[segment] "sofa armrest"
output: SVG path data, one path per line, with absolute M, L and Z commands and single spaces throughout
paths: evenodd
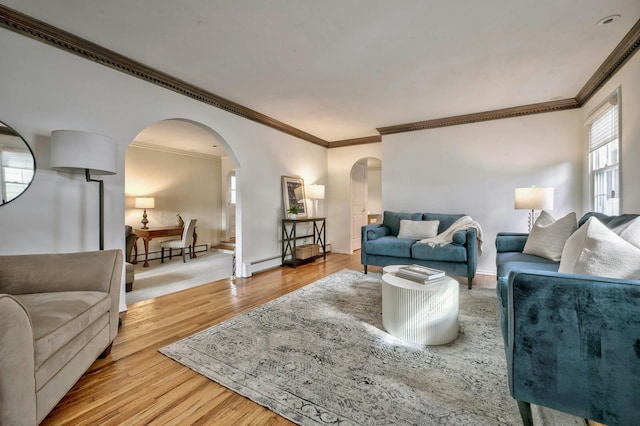
M 510 273 L 508 292 L 508 333 L 507 358 L 509 387 L 514 398 L 608 424 L 634 424 L 640 416 L 640 406 L 637 399 L 637 390 L 640 385 L 640 320 L 637 303 L 640 298 L 640 281 L 624 280 L 569 274 L 527 271 Z
M 36 401 L 34 339 L 30 318 L 25 308 L 14 298 L 7 294 L 0 294 L 0 356 L 0 425 L 27 424 L 36 425 Z
M 523 250 L 529 235 L 528 233 L 499 232 L 497 236 L 495 241 L 497 252 L 522 252 Z
M 369 224 L 371 225 L 366 225 L 362 227 L 362 241 L 368 241 L 377 239 L 390 234 L 389 229 L 381 224 Z
M 478 241 L 477 230 L 474 228 L 470 228 L 466 230 L 466 244 L 465 242 L 467 253 L 467 277 L 471 279 L 475 276 L 475 272 L 477 268 L 478 248 Z

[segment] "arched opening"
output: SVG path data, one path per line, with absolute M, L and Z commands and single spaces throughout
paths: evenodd
M 370 157 L 359 159 L 354 164 L 350 173 L 351 192 L 350 203 L 350 227 L 351 231 L 350 240 L 350 247 L 351 251 L 360 249 L 361 241 L 361 227 L 369 223 L 375 223 L 382 220 L 382 163 L 380 159 Z
M 234 175 L 239 165 L 233 152 L 224 138 L 214 130 L 194 121 L 183 119 L 167 119 L 152 124 L 141 131 L 125 150 L 125 224 L 132 227 L 138 238 L 133 247 L 132 253 L 124 253 L 134 266 L 133 284 L 126 286 L 132 290 L 125 295 L 128 304 L 186 288 L 233 276 L 233 267 L 237 248 L 218 250 L 220 243 L 228 239 L 229 234 L 235 235 L 242 221 L 234 219 L 240 216 L 240 210 L 234 207 L 233 229 L 229 228 L 229 176 Z M 183 263 L 182 256 L 168 256 L 168 249 L 162 261 L 161 241 L 181 238 L 181 221 L 186 222 L 190 219 L 196 219 L 196 233 L 191 242 L 193 258 L 187 254 Z M 147 198 L 147 210 L 136 209 L 136 200 Z M 141 218 L 145 212 L 148 220 L 147 229 L 143 229 Z M 234 187 L 234 197 L 239 188 Z

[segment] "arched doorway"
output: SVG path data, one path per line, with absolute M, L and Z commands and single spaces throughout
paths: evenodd
M 200 257 L 203 253 L 210 254 L 212 248 L 226 238 L 228 233 L 226 200 L 227 188 L 227 175 L 238 168 L 237 159 L 223 137 L 213 129 L 191 120 L 181 119 L 167 119 L 152 124 L 141 131 L 125 150 L 125 224 L 140 228 L 141 211 L 135 208 L 135 199 L 139 197 L 151 197 L 155 200 L 153 208 L 147 210 L 149 228 L 171 226 L 177 224 L 177 214 L 184 220 L 197 219 L 196 255 Z M 149 265 L 160 258 L 160 239 L 147 240 Z M 139 262 L 145 246 L 139 239 L 137 243 Z M 224 272 L 227 277 L 233 276 L 230 265 Z M 173 279 L 167 278 L 161 283 L 165 284 L 178 277 L 175 273 Z M 148 272 L 136 265 L 136 271 Z M 236 220 L 235 227 L 242 221 Z M 234 216 L 240 216 L 240 210 Z M 137 287 L 134 281 L 133 290 Z

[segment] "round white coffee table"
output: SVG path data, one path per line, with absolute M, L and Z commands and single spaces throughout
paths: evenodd
M 455 279 L 446 276 L 430 284 L 421 284 L 402 278 L 396 277 L 395 273 L 401 265 L 392 265 L 383 268 L 382 285 L 382 320 L 384 329 L 393 336 L 411 343 L 426 345 L 439 345 L 448 343 L 454 340 L 458 334 L 458 318 L 459 284 Z

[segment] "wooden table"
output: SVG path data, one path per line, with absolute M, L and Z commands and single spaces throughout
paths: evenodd
M 166 226 L 164 227 L 159 227 L 143 229 L 138 228 L 133 230 L 137 237 L 143 239 L 145 251 L 145 261 L 142 267 L 148 267 L 148 252 L 149 242 L 154 238 L 177 236 L 181 236 L 184 228 L 180 226 Z M 197 235 L 194 229 L 192 245 L 192 257 L 196 259 L 195 248 L 197 239 Z M 137 244 L 134 244 L 134 263 L 137 263 Z

